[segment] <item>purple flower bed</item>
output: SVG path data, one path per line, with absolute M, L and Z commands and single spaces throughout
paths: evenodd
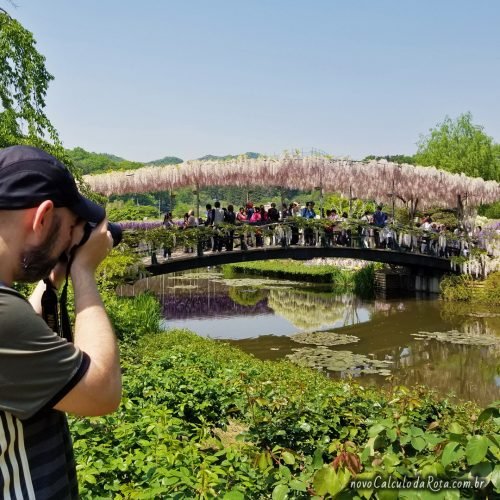
M 125 221 L 119 223 L 119 224 L 123 230 L 142 230 L 155 229 L 162 226 L 162 221 Z
M 257 304 L 250 306 L 244 306 L 236 303 L 229 297 L 225 295 L 221 295 L 211 296 L 208 302 L 206 295 L 192 296 L 180 296 L 176 297 L 167 295 L 162 297 L 163 307 L 163 314 L 166 319 L 176 320 L 179 319 L 199 319 L 222 316 L 224 317 L 240 315 L 248 315 L 271 314 L 272 310 L 268 307 L 266 299 L 258 302 Z

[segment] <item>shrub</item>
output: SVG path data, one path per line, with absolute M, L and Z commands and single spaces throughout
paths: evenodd
M 482 205 L 479 207 L 478 214 L 486 217 L 490 219 L 500 219 L 500 201 L 494 202 L 496 203 Z
M 492 305 L 500 305 L 500 272 L 496 272 L 491 274 L 484 280 L 484 284 L 483 289 L 479 291 L 479 300 Z
M 500 487 L 494 470 L 498 455 L 500 407 L 494 404 L 481 412 L 473 405 L 460 406 L 436 400 L 431 392 L 421 387 L 410 389 L 400 386 L 386 390 L 365 388 L 352 382 L 329 380 L 322 374 L 284 362 L 260 361 L 230 346 L 199 337 L 186 331 L 170 331 L 163 334 L 143 337 L 134 350 L 129 350 L 124 360 L 124 401 L 117 413 L 102 418 L 72 419 L 71 424 L 82 498 L 292 498 L 297 499 L 342 492 L 349 498 L 369 497 L 360 489 L 349 486 L 349 478 L 366 479 L 376 475 L 404 478 L 408 481 L 428 474 L 445 479 L 480 475 L 490 482 L 481 493 L 493 497 Z M 237 429 L 238 439 L 227 440 L 232 429 Z M 454 489 L 452 497 L 457 499 L 461 493 Z M 469 495 L 480 492 L 468 490 Z
M 162 318 L 160 304 L 154 295 L 150 293 L 146 293 L 133 297 L 119 297 L 113 292 L 103 294 L 105 306 L 118 338 L 129 343 L 137 341 L 142 336 L 160 331 L 160 322 Z
M 467 275 L 448 275 L 443 278 L 440 284 L 441 296 L 446 301 L 470 301 L 473 296 L 473 290 L 471 286 L 472 278 Z
M 356 270 L 353 276 L 354 288 L 354 292 L 364 298 L 373 297 L 375 292 L 375 273 L 376 269 L 379 269 L 383 266 L 379 264 L 370 264 L 365 266 L 358 270 Z

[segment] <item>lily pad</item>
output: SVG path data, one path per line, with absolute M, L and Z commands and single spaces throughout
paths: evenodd
M 321 370 L 326 370 L 340 372 L 347 375 L 356 376 L 364 374 L 377 374 L 386 376 L 391 374 L 389 368 L 392 363 L 391 361 L 373 359 L 361 354 L 355 354 L 350 351 L 334 351 L 322 345 L 317 347 L 306 347 L 293 349 L 294 353 L 287 355 L 288 359 L 297 364 Z
M 196 272 L 188 273 L 181 275 L 176 275 L 175 278 L 181 280 L 204 279 L 212 279 L 219 278 L 221 277 L 221 273 L 216 271 L 211 272 L 209 271 L 204 271 L 206 272 L 200 271 L 202 272 Z
M 219 278 L 212 280 L 215 282 L 220 283 L 231 286 L 242 287 L 250 286 L 251 287 L 255 287 L 262 286 L 269 287 L 288 288 L 295 285 L 301 285 L 300 282 L 285 280 L 278 280 L 258 278 Z
M 323 346 L 328 346 L 341 345 L 358 342 L 359 341 L 359 337 L 327 331 L 320 332 L 303 332 L 295 334 L 290 337 L 294 342 L 305 344 L 311 344 Z
M 447 342 L 455 344 L 481 346 L 489 346 L 500 345 L 500 338 L 493 335 L 476 335 L 468 333 L 460 332 L 457 330 L 452 330 L 445 332 L 431 332 L 419 331 L 418 334 L 412 334 L 417 340 L 421 340 L 424 337 L 442 342 Z

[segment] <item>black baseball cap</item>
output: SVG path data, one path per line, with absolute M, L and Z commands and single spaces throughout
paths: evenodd
M 53 156 L 35 147 L 20 145 L 0 149 L 0 210 L 12 210 L 36 207 L 45 200 L 51 200 L 55 207 L 66 207 L 83 220 L 94 223 L 99 223 L 106 217 L 104 208 L 81 195 L 78 190 L 74 179 L 67 167 Z

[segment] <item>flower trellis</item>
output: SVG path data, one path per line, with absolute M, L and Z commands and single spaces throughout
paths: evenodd
M 449 173 L 435 168 L 392 163 L 384 160 L 364 162 L 316 156 L 309 157 L 285 155 L 279 158 L 264 157 L 255 159 L 242 158 L 226 161 L 188 161 L 178 165 L 168 165 L 161 167 L 148 167 L 126 172 L 113 172 L 83 177 L 92 189 L 105 195 L 161 191 L 190 186 L 202 187 L 207 186 L 279 186 L 283 188 L 309 190 L 317 188 L 331 192 L 337 192 L 345 196 L 388 202 L 397 198 L 410 205 L 423 208 L 433 205 L 457 207 L 457 200 L 466 200 L 469 205 L 476 206 L 482 203 L 490 203 L 500 199 L 500 183 Z

